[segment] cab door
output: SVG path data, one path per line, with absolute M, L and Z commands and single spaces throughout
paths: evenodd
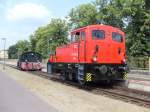
M 78 58 L 80 63 L 85 63 L 86 61 L 86 31 L 85 30 L 81 30 L 80 35 L 79 44 L 78 42 L 79 46 L 78 45 L 79 49 L 78 48 L 79 52 L 78 50 L 79 57 Z
M 90 29 L 91 38 L 90 38 L 91 40 L 89 44 L 88 42 L 89 47 L 88 45 L 88 52 L 89 56 L 90 56 L 88 60 L 91 62 L 104 63 L 105 63 L 107 59 L 106 60 L 106 56 L 109 55 L 105 53 L 106 51 L 106 47 L 107 47 L 106 43 L 106 39 L 105 30 L 100 27 L 94 27 Z
M 117 31 L 112 31 L 111 36 L 112 41 L 111 44 L 111 51 L 113 51 L 111 55 L 111 63 L 121 63 L 124 58 L 125 51 L 124 36 L 121 32 Z
M 80 32 L 73 32 L 72 35 L 71 40 L 71 44 L 69 46 L 68 54 L 70 54 L 70 58 L 69 56 L 67 60 L 69 60 L 69 62 L 76 63 L 78 63 L 79 59 L 79 42 Z

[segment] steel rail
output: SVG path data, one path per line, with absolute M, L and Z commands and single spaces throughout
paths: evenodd
M 79 89 L 85 90 L 86 91 L 91 92 L 95 94 L 107 96 L 112 98 L 115 99 L 124 100 L 122 101 L 128 102 L 141 106 L 145 107 L 150 108 L 150 93 L 148 92 L 141 91 L 133 89 L 118 87 L 111 88 L 107 87 L 105 88 L 90 86 L 81 86 L 75 82 L 67 81 L 65 81 L 65 82 L 59 79 L 59 76 L 61 75 L 55 75 L 57 76 L 53 77 L 52 76 L 47 74 L 47 73 L 40 71 L 25 71 L 34 75 L 38 75 L 39 76 L 47 79 L 51 79 L 52 81 L 56 81 L 67 85 L 75 87 Z M 8 64 L 5 64 L 8 66 L 15 69 L 19 69 L 16 66 Z

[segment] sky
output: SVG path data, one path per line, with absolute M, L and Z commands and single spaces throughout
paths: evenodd
M 6 39 L 6 48 L 10 47 L 9 46 L 14 44 L 19 40 L 29 39 L 29 35 L 30 35 L 39 27 L 47 24 L 51 19 L 52 18 L 62 18 L 66 16 L 67 16 L 71 9 L 81 4 L 88 3 L 92 1 L 93 0 L 0 0 L 0 38 L 7 38 Z M 0 40 L 0 50 L 3 49 L 3 45 L 4 41 L 1 39 Z

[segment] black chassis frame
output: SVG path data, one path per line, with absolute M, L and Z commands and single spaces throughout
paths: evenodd
M 87 63 L 55 63 L 57 62 L 53 63 L 48 62 L 47 65 L 51 65 L 51 72 L 50 74 L 60 73 L 64 75 L 67 79 L 72 80 L 79 80 L 78 77 L 78 71 L 79 65 L 85 66 L 84 67 L 84 77 L 83 77 L 85 80 L 86 73 L 91 73 L 92 75 L 92 80 L 93 82 L 104 81 L 109 81 L 107 80 L 112 81 L 117 80 L 121 81 L 119 80 L 125 80 L 125 77 L 124 77 L 127 72 L 128 72 L 128 68 L 126 64 L 105 64 L 89 63 L 91 64 Z M 106 66 L 107 70 L 107 72 L 103 73 L 101 71 L 106 71 L 104 70 L 103 69 L 105 69 Z M 72 79 L 70 79 L 70 75 L 72 75 Z M 102 70 L 100 70 L 100 67 L 103 67 Z

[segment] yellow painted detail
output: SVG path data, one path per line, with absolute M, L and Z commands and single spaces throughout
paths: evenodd
M 127 79 L 128 78 L 128 74 L 125 72 L 123 76 L 123 79 Z
M 90 73 L 86 73 L 86 80 L 87 82 L 92 81 L 92 74 Z

